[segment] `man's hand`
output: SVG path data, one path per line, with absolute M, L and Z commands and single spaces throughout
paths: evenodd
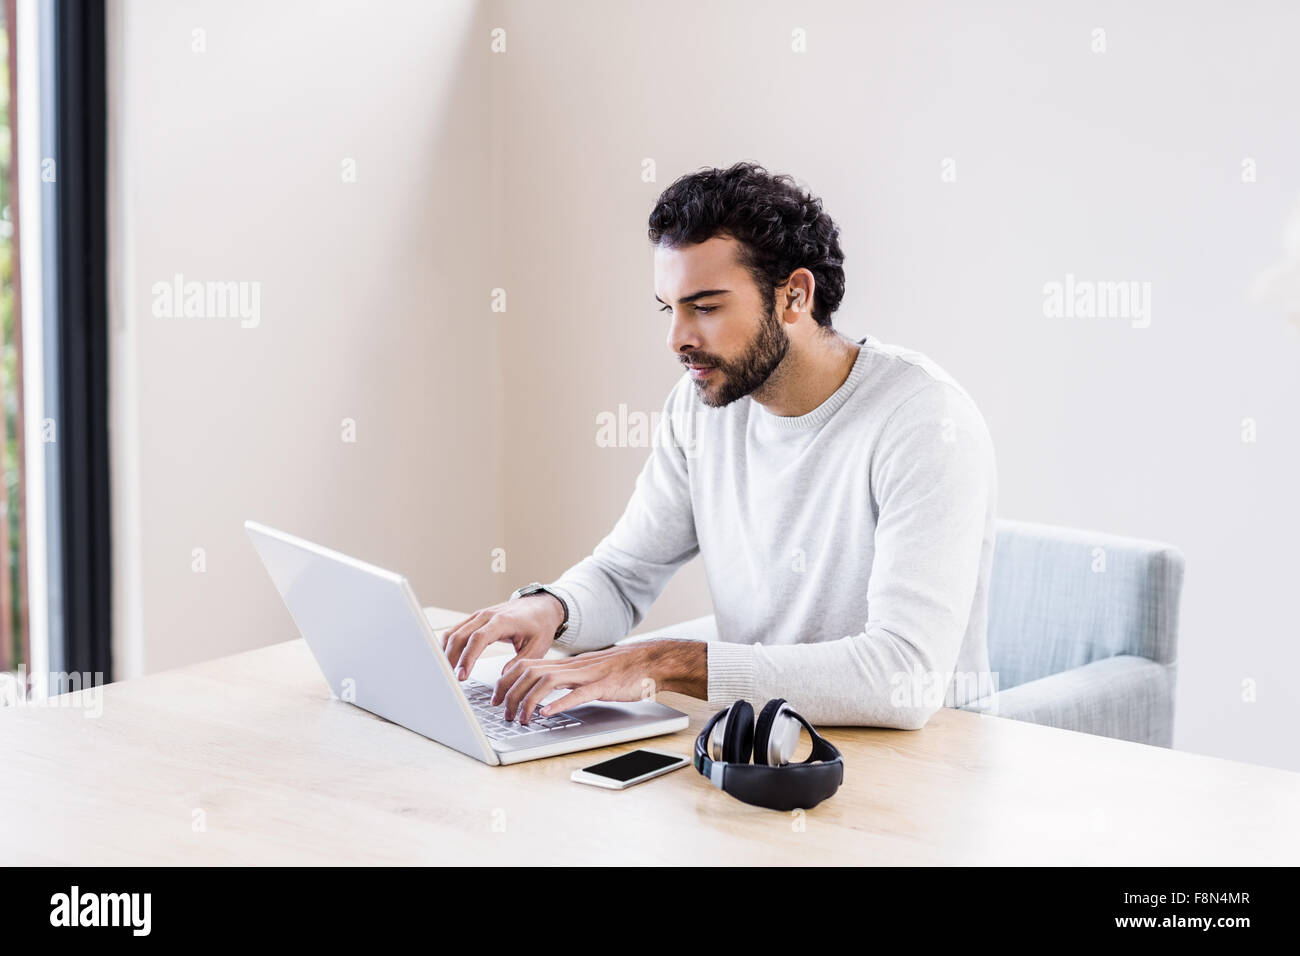
M 484 649 L 495 641 L 510 641 L 517 652 L 511 664 L 523 659 L 544 657 L 554 641 L 555 632 L 563 621 L 564 609 L 560 601 L 550 593 L 540 592 L 479 610 L 446 631 L 442 638 L 442 645 L 459 680 L 465 680 Z
M 556 689 L 569 688 L 570 692 L 542 708 L 541 715 L 546 716 L 595 700 L 632 701 L 651 699 L 661 689 L 707 697 L 707 654 L 705 644 L 699 641 L 663 639 L 637 642 L 577 655 L 563 660 L 524 660 L 517 657 L 503 668 L 492 699 L 493 706 L 504 701 L 506 719 L 511 721 L 518 712 L 521 724 L 526 725 L 540 701 Z

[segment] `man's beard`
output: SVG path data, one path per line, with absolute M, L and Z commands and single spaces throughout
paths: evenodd
M 710 392 L 707 382 L 697 382 L 697 392 L 704 404 L 713 407 L 722 407 L 750 394 L 764 384 L 783 360 L 789 348 L 789 338 L 774 311 L 767 314 L 755 337 L 741 357 L 733 362 L 718 363 L 714 374 L 709 379 L 719 378 L 721 383 Z

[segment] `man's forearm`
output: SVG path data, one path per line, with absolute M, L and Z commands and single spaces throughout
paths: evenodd
M 654 654 L 657 690 L 676 692 L 700 699 L 708 699 L 707 644 L 702 641 L 687 639 L 662 639 L 655 642 Z

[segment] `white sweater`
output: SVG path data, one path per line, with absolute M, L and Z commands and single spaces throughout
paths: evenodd
M 569 605 L 569 627 L 555 645 L 572 653 L 603 648 L 620 640 L 641 622 L 676 570 L 698 554 L 704 563 L 714 608 L 717 635 L 707 643 L 708 701 L 721 707 L 743 697 L 758 711 L 769 698 L 782 697 L 806 719 L 818 723 L 919 729 L 940 706 L 958 706 L 991 691 L 986 637 L 988 589 L 995 536 L 996 464 L 988 428 L 972 399 L 942 368 L 922 354 L 866 336 L 848 378 L 825 402 L 804 416 L 776 416 L 748 396 L 720 409 L 702 404 L 687 372 L 668 394 L 652 450 L 623 515 L 594 551 L 550 585 Z

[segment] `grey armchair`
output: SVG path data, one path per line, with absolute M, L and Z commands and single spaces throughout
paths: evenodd
M 1185 559 L 1180 549 L 1164 543 L 1000 518 L 990 583 L 988 641 L 991 667 L 999 692 L 965 705 L 963 709 L 1164 747 L 1172 746 L 1179 606 Z
M 1166 747 L 1172 745 L 1178 618 L 1185 557 L 1179 549 L 1163 543 L 1043 524 L 999 518 L 990 584 L 988 642 L 996 693 L 963 705 L 964 710 Z M 668 636 L 704 640 L 717 640 L 714 615 L 707 615 L 622 640 L 618 643 Z

